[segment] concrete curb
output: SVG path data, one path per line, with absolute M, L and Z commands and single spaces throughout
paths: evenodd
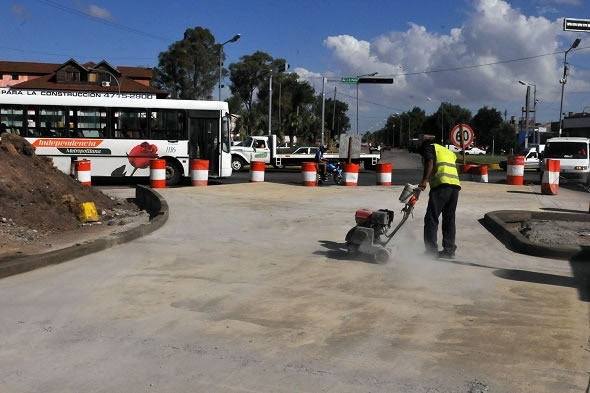
M 573 221 L 590 222 L 590 215 L 582 213 L 566 213 L 544 212 L 513 210 L 501 210 L 490 212 L 485 214 L 483 220 L 483 225 L 494 235 L 511 249 L 524 254 L 542 257 L 569 260 L 590 260 L 590 247 L 582 246 L 551 245 L 532 242 L 524 236 L 516 229 L 508 224 L 530 219 L 561 221 Z
M 57 250 L 52 251 L 42 254 L 24 256 L 1 263 L 0 264 L 0 278 L 11 276 L 54 264 L 65 262 L 83 256 L 110 248 L 116 245 L 126 243 L 148 234 L 156 230 L 165 224 L 169 216 L 169 211 L 167 202 L 160 194 L 146 186 L 140 185 L 136 185 L 136 204 L 142 209 L 146 210 L 150 215 L 150 222 L 120 233 L 108 235 L 107 237 Z

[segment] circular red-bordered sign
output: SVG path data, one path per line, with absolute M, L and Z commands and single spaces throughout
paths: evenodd
M 472 144 L 474 140 L 474 132 L 470 126 L 466 124 L 458 124 L 453 127 L 450 134 L 450 139 L 453 144 L 458 148 L 462 148 L 461 143 L 461 128 L 463 131 L 463 146 L 468 146 Z

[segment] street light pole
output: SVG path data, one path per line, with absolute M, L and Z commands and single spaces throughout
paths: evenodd
M 121 92 L 120 83 L 118 79 L 114 74 L 107 70 L 98 69 L 94 68 L 88 68 L 89 71 L 92 71 L 100 73 L 104 73 L 110 75 L 116 82 L 118 86 L 118 94 L 119 98 L 121 96 Z
M 561 97 L 559 117 L 559 135 L 561 138 L 562 128 L 562 114 L 563 104 L 564 88 L 567 81 L 567 75 L 569 72 L 567 65 L 567 55 L 570 50 L 574 49 L 578 46 L 582 39 L 578 38 L 572 43 L 569 49 L 565 51 L 564 61 L 564 65 L 563 78 L 559 81 L 562 85 L 561 93 Z
M 223 46 L 228 43 L 235 42 L 241 37 L 241 34 L 236 34 L 235 36 L 221 44 L 220 43 L 219 50 L 219 83 L 218 87 L 219 91 L 219 101 L 221 101 L 221 90 L 223 86 L 222 85 L 222 64 L 223 66 L 222 60 L 222 56 Z
M 358 100 L 359 94 L 359 90 L 358 86 L 359 84 L 357 79 L 356 86 L 356 110 L 357 136 L 359 133 L 359 98 Z M 359 75 L 356 77 L 359 78 L 367 76 L 374 76 L 378 74 L 378 72 L 374 72 L 374 73 Z

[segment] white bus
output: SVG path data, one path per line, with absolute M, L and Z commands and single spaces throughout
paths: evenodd
M 229 132 L 229 112 L 227 102 L 165 99 L 156 99 L 154 94 L 120 94 L 84 91 L 25 90 L 0 88 L 0 132 L 10 132 L 25 137 L 36 149 L 36 155 L 52 157 L 55 166 L 66 173 L 71 173 L 74 160 L 87 159 L 91 161 L 92 176 L 128 177 L 133 176 L 149 176 L 150 159 L 163 158 L 167 163 L 167 185 L 177 184 L 181 177 L 190 175 L 189 160 L 193 158 L 208 159 L 210 177 L 228 177 L 232 174 Z

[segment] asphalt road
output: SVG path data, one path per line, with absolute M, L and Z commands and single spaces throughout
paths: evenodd
M 422 172 L 421 155 L 409 153 L 405 150 L 383 151 L 381 162 L 389 163 L 393 163 L 392 182 L 395 185 L 404 185 L 407 183 L 415 184 L 419 183 L 422 177 Z M 265 170 L 265 181 L 283 184 L 300 184 L 302 180 L 301 169 L 297 167 L 291 167 L 284 169 L 275 169 L 269 166 Z M 249 182 L 250 174 L 247 169 L 237 173 L 234 172 L 230 178 L 220 179 L 219 182 L 223 184 L 236 184 Z M 376 176 L 374 171 L 365 170 L 361 165 L 358 181 L 358 186 L 373 186 L 376 182 Z M 506 171 L 489 171 L 489 182 L 501 184 L 506 182 Z M 539 184 L 540 178 L 540 172 L 527 170 L 525 173 L 525 182 L 535 184 Z M 335 185 L 330 180 L 326 186 Z

